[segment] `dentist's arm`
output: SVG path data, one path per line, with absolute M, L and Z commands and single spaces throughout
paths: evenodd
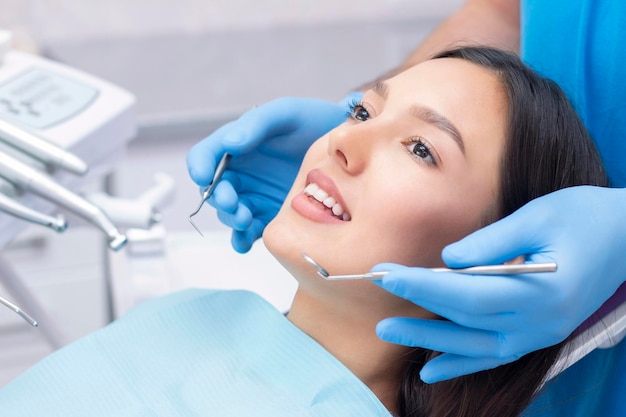
M 558 265 L 557 273 L 516 276 L 473 276 L 433 273 L 420 268 L 407 268 L 392 264 L 379 265 L 375 268 L 392 270 L 380 283 L 385 289 L 450 320 L 442 321 L 390 318 L 378 323 L 377 332 L 382 339 L 399 344 L 422 347 L 445 353 L 426 364 L 421 373 L 422 380 L 434 382 L 495 367 L 512 361 L 531 351 L 553 345 L 563 340 L 608 299 L 626 279 L 626 189 L 614 189 L 584 186 L 561 190 L 532 201 L 508 217 L 483 229 L 444 249 L 443 260 L 451 267 L 496 264 L 525 254 L 529 262 L 555 261 Z
M 484 45 L 519 53 L 520 45 L 520 0 L 467 0 L 458 10 L 446 19 L 418 45 L 400 65 L 377 78 L 363 85 L 359 89 L 364 90 L 372 86 L 375 82 L 389 78 L 394 75 L 429 58 L 439 52 L 456 47 L 465 46 Z
M 402 66 L 404 68 L 414 65 L 443 50 L 461 46 L 474 45 L 485 45 L 514 52 L 519 52 L 520 34 L 520 0 L 468 0 L 453 14 L 441 23 L 407 58 Z

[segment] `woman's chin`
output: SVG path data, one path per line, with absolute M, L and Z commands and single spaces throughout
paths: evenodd
M 288 270 L 293 274 L 292 270 L 294 265 L 301 263 L 302 259 L 300 254 L 301 250 L 298 244 L 298 239 L 293 233 L 293 229 L 288 227 L 281 222 L 279 218 L 276 218 L 267 225 L 262 236 L 263 242 L 268 251 Z

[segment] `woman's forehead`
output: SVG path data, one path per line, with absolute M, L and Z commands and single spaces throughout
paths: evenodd
M 492 70 L 471 62 L 456 58 L 442 58 L 423 62 L 386 81 L 387 100 L 385 110 L 395 107 L 396 110 L 404 112 L 408 109 L 419 107 L 430 109 L 451 120 L 462 132 L 479 131 L 480 124 L 503 133 L 507 120 L 508 99 L 498 75 Z
M 407 82 L 420 87 L 429 86 L 434 89 L 439 89 L 444 90 L 448 87 L 453 85 L 462 90 L 467 90 L 478 87 L 491 88 L 495 86 L 500 86 L 499 78 L 493 70 L 472 62 L 458 58 L 439 58 L 422 62 L 406 70 L 387 81 L 386 84 L 392 87 L 398 84 L 410 89 L 410 85 L 406 85 Z

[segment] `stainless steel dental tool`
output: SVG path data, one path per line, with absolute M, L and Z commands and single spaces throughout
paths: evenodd
M 31 317 L 19 308 L 18 306 L 4 298 L 0 296 L 0 304 L 4 305 L 8 308 L 12 310 L 20 316 L 33 327 L 37 327 L 38 326 L 38 322 L 36 321 Z
M 211 182 L 203 192 L 201 198 L 201 200 L 196 210 L 189 215 L 188 219 L 191 224 L 200 235 L 203 236 L 202 232 L 197 227 L 192 220 L 192 217 L 196 215 L 200 210 L 205 201 L 211 196 L 217 184 L 221 178 L 225 171 L 232 156 L 226 152 L 222 157 L 218 164 Z
M 0 211 L 2 211 L 13 216 L 29 222 L 45 226 L 57 232 L 61 232 L 65 231 L 67 227 L 67 223 L 61 214 L 56 217 L 52 217 L 29 208 L 17 202 L 13 199 L 0 192 Z
M 88 169 L 88 165 L 81 159 L 69 152 L 52 143 L 39 138 L 39 137 L 6 121 L 0 119 L 0 140 L 16 149 L 33 157 L 49 165 L 55 166 L 78 175 L 83 175 L 87 173 Z
M 448 268 L 429 268 L 434 272 L 452 272 L 464 274 L 479 275 L 506 275 L 545 272 L 555 272 L 557 269 L 557 263 L 529 263 L 527 264 L 507 264 L 499 265 L 477 266 L 465 268 L 452 269 Z M 309 256 L 302 252 L 302 257 L 317 270 L 318 275 L 327 280 L 378 280 L 390 272 L 384 271 L 369 272 L 361 274 L 341 275 L 330 275 L 326 269 L 325 269 Z
M 47 175 L 5 154 L 0 152 L 0 176 L 18 187 L 36 194 L 60 205 L 99 227 L 107 235 L 109 247 L 114 250 L 118 250 L 125 245 L 127 238 L 117 228 L 100 208 L 62 186 Z

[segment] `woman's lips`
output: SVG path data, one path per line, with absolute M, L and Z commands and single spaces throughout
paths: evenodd
M 311 198 L 313 202 L 319 203 L 323 208 L 327 209 L 335 216 L 339 219 L 345 221 L 350 221 L 350 216 L 340 203 L 328 192 L 315 183 L 309 183 L 304 190 L 304 194 Z
M 301 194 L 299 194 L 292 200 L 291 205 L 293 209 L 302 215 L 312 220 L 320 222 L 329 223 L 350 221 L 351 217 L 346 207 L 342 197 L 333 181 L 319 169 L 315 169 L 307 175 L 307 185 Z

